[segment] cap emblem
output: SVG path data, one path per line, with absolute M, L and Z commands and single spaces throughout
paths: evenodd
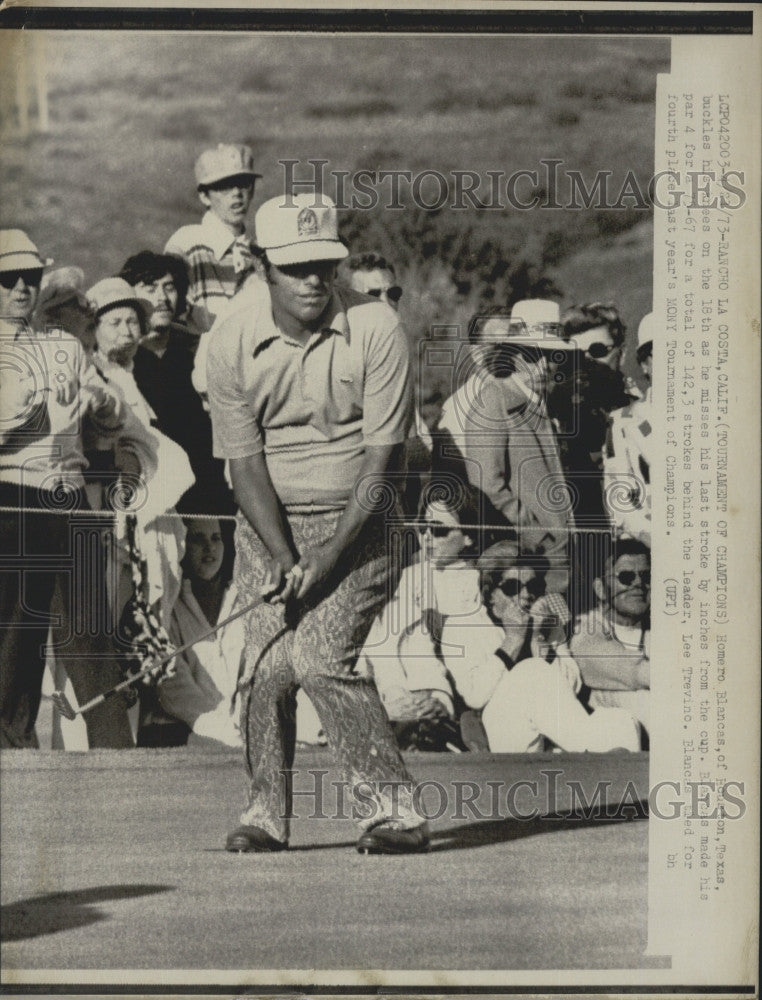
M 317 217 L 314 211 L 309 208 L 304 208 L 299 213 L 297 219 L 297 229 L 299 237 L 317 236 L 319 229 Z

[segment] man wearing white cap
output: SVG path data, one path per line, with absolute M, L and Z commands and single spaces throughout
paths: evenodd
M 555 429 L 547 413 L 546 395 L 553 369 L 563 358 L 567 346 L 560 337 L 559 309 L 555 301 L 525 300 L 514 305 L 509 322 L 492 317 L 479 343 L 483 344 L 488 328 L 498 348 L 487 354 L 487 372 L 481 377 L 478 392 L 463 400 L 458 422 L 465 472 L 481 503 L 483 517 L 494 526 L 513 526 L 523 548 L 544 554 L 552 564 L 547 578 L 549 589 L 564 589 L 567 582 L 565 564 L 568 530 L 575 526 L 560 460 Z
M 383 516 L 392 509 L 389 475 L 402 452 L 412 416 L 407 339 L 395 312 L 385 304 L 334 286 L 336 263 L 348 254 L 338 236 L 336 208 L 325 195 L 302 195 L 272 199 L 259 208 L 255 223 L 265 291 L 228 316 L 210 343 L 207 375 L 216 455 L 228 460 L 238 504 L 236 580 L 240 593 L 265 595 L 267 602 L 250 613 L 246 622 L 247 648 L 242 686 L 242 726 L 250 781 L 249 804 L 225 845 L 229 851 L 275 851 L 287 847 L 291 809 L 290 769 L 294 751 L 294 694 L 299 684 L 312 701 L 351 790 L 362 784 L 365 802 L 353 814 L 364 831 L 357 848 L 365 852 L 399 853 L 426 849 L 427 829 L 413 807 L 412 788 L 373 683 L 355 670 L 358 655 L 373 619 L 393 589 Z
M 198 336 L 210 329 L 219 310 L 234 294 L 241 275 L 253 266 L 250 241 L 245 233 L 245 220 L 253 195 L 256 179 L 262 176 L 254 170 L 252 151 L 247 145 L 220 144 L 201 153 L 195 165 L 195 176 L 199 198 L 207 210 L 200 223 L 182 227 L 171 236 L 165 247 L 165 253 L 179 255 L 187 261 L 190 280 L 187 299 L 189 324 Z
M 44 269 L 50 264 L 22 230 L 0 230 L 0 506 L 17 510 L 0 512 L 0 621 L 0 747 L 37 747 L 35 723 L 39 707 L 51 604 L 57 579 L 70 581 L 69 601 L 73 600 L 75 584 L 88 587 L 93 596 L 92 617 L 77 609 L 89 629 L 99 624 L 94 579 L 72 579 L 77 570 L 69 553 L 76 551 L 74 517 L 54 512 L 87 509 L 83 473 L 87 467 L 81 435 L 88 426 L 102 439 L 116 442 L 123 425 L 123 405 L 98 374 L 78 340 L 59 329 L 35 330 L 30 320 L 37 304 Z M 133 745 L 125 709 L 119 699 L 111 699 L 86 717 L 90 746 L 120 747 Z M 66 662 L 79 700 L 87 700 L 112 685 L 119 677 L 115 662 L 74 657 Z M 76 645 L 71 635 L 59 636 L 65 655 Z M 20 573 L 30 560 L 35 563 L 35 572 Z
M 611 413 L 609 430 L 604 455 L 604 474 L 618 503 L 611 505 L 610 514 L 615 527 L 650 545 L 651 537 L 651 504 L 650 475 L 652 432 L 651 401 L 652 352 L 655 326 L 653 312 L 642 318 L 638 331 L 637 359 L 647 385 L 643 398 Z

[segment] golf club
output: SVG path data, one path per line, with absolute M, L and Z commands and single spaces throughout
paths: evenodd
M 266 599 L 262 596 L 241 608 L 193 640 L 175 649 L 171 653 L 159 658 L 149 666 L 95 697 L 76 709 L 71 704 L 63 691 L 54 691 L 51 697 L 54 707 L 61 715 L 70 720 L 75 719 L 77 715 L 83 715 L 141 679 L 157 672 L 177 656 L 190 648 L 197 643 L 211 636 L 218 630 L 260 605 Z

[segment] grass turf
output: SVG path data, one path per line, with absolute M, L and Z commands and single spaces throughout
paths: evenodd
M 579 781 L 588 801 L 597 780 L 610 781 L 609 803 L 647 797 L 647 756 L 546 755 L 531 757 L 466 754 L 410 756 L 413 778 L 440 782 L 448 798 L 445 814 L 434 822 L 431 854 L 405 857 L 362 857 L 353 850 L 357 831 L 350 819 L 306 819 L 311 797 L 298 798 L 290 852 L 278 855 L 230 855 L 222 849 L 225 832 L 237 823 L 244 779 L 236 753 L 190 747 L 177 750 L 73 753 L 10 751 L 2 754 L 2 902 L 3 967 L 35 969 L 508 969 L 644 967 L 655 963 L 642 957 L 646 938 L 647 822 L 572 818 L 570 782 Z M 309 768 L 330 769 L 326 782 L 335 776 L 327 752 L 314 749 L 297 754 L 297 788 L 314 788 Z M 523 788 L 514 804 L 523 813 L 536 806 L 546 817 L 527 822 L 507 817 L 506 787 L 522 779 L 538 782 L 538 793 Z M 476 814 L 456 801 L 457 782 L 477 782 Z M 439 810 L 439 794 L 431 784 L 421 802 L 427 814 Z M 500 782 L 497 810 L 491 810 L 489 781 Z M 555 803 L 546 793 L 556 786 Z

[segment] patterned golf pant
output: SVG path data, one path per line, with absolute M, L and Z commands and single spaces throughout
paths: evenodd
M 281 841 L 287 841 L 292 810 L 292 768 L 295 745 L 295 693 L 300 685 L 314 704 L 327 739 L 339 762 L 342 780 L 348 782 L 345 809 L 365 830 L 385 819 L 393 819 L 402 829 L 418 826 L 423 821 L 413 807 L 412 786 L 372 680 L 355 672 L 357 657 L 375 615 L 390 597 L 391 577 L 383 526 L 366 530 L 353 551 L 307 601 L 257 607 L 245 619 L 246 650 L 244 672 L 241 681 L 241 728 L 250 783 L 248 804 L 240 822 L 259 827 Z M 246 520 L 239 513 L 236 537 L 236 582 L 240 593 L 250 599 L 258 594 L 265 575 L 265 549 Z M 289 516 L 289 522 L 297 550 L 317 546 L 334 535 L 339 512 Z M 312 807 L 308 801 L 300 800 L 306 816 Z M 333 799 L 326 788 L 326 807 Z

